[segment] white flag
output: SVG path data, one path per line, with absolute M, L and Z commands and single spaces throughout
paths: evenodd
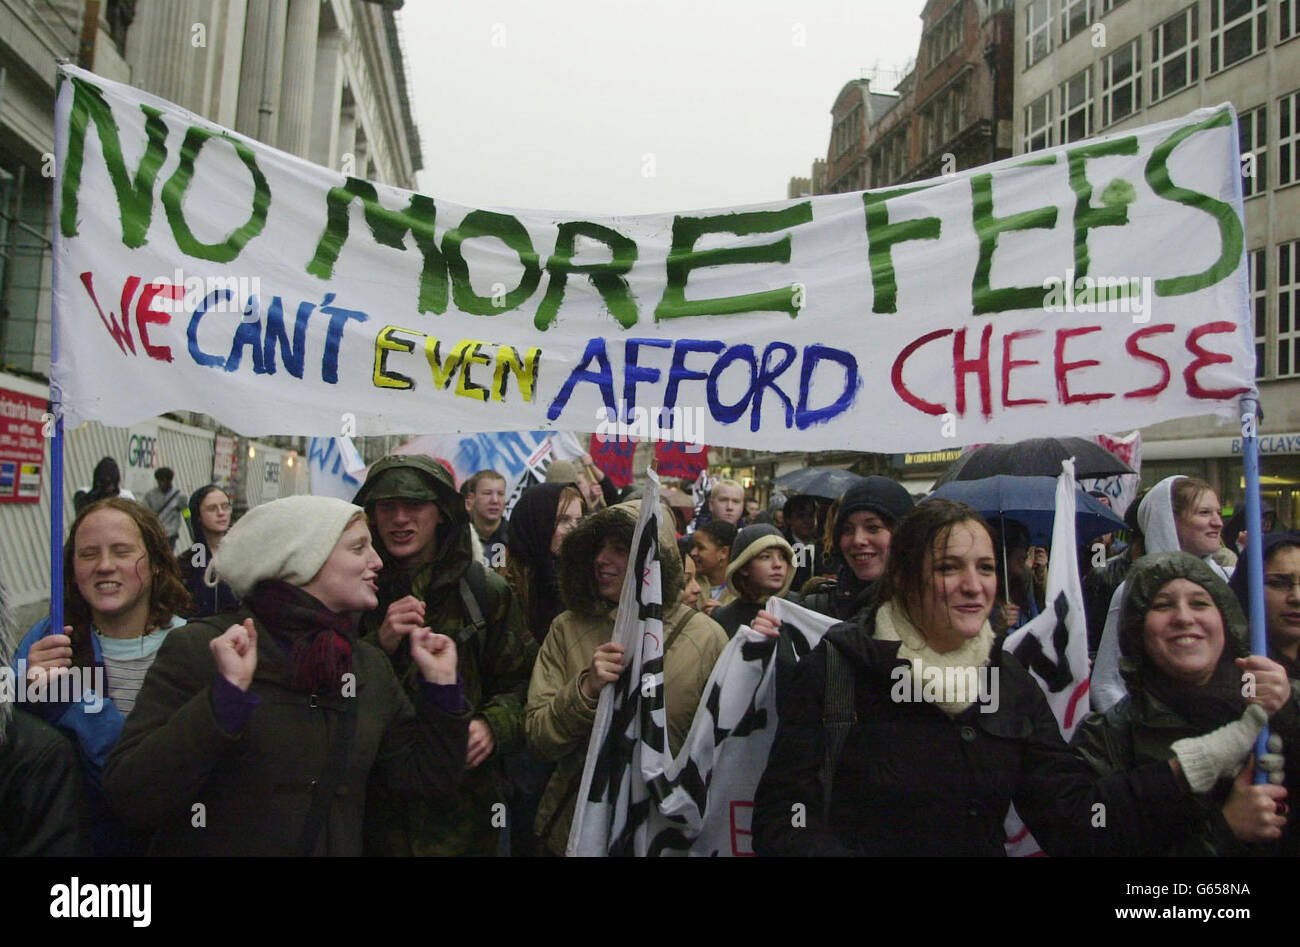
M 1063 738 L 1068 742 L 1078 724 L 1090 712 L 1086 621 L 1076 555 L 1076 486 L 1073 459 L 1063 460 L 1056 493 L 1052 543 L 1046 586 L 1046 606 L 1041 614 L 1007 637 L 1002 648 L 1016 656 L 1042 689 L 1055 716 Z M 1041 849 L 1020 820 L 1013 806 L 1007 820 L 1007 852 L 1014 856 L 1042 854 Z
M 665 791 L 664 772 L 668 758 L 663 679 L 663 612 L 659 546 L 659 480 L 653 469 L 649 471 L 611 640 L 624 648 L 625 664 L 618 682 L 601 690 L 566 853 L 570 855 L 644 855 L 649 849 L 651 790 Z
M 743 626 L 725 648 L 714 667 L 684 744 L 672 765 L 675 788 L 660 807 L 663 815 L 685 821 L 679 835 L 691 841 L 687 851 L 663 849 L 659 854 L 686 854 L 700 856 L 752 856 L 752 819 L 754 795 L 765 768 L 777 729 L 776 683 L 778 647 L 792 649 L 794 658 L 803 658 L 838 620 L 781 599 L 770 599 L 766 609 L 783 622 L 781 643 Z
M 644 695 L 654 656 L 661 656 L 657 639 L 662 623 L 649 618 L 640 621 L 640 639 L 620 635 L 625 615 L 636 615 L 640 605 L 627 599 L 629 587 L 626 579 L 614 636 L 633 655 L 617 686 L 602 690 L 568 848 L 569 855 L 631 855 L 752 856 L 752 817 L 754 793 L 764 770 L 776 730 L 776 656 L 780 646 L 796 660 L 809 652 L 836 620 L 782 600 L 772 600 L 767 608 L 783 622 L 781 642 L 742 626 L 715 662 L 682 748 L 671 760 L 659 752 L 664 738 L 662 708 Z M 650 710 L 652 740 L 646 739 L 647 706 Z M 657 677 L 650 678 L 658 689 L 662 687 L 662 660 Z M 646 643 L 639 654 L 633 654 L 633 639 Z M 633 548 L 642 549 L 646 544 L 637 539 Z

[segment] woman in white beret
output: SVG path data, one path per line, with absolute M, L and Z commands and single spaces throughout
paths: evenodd
M 331 497 L 295 496 L 256 506 L 229 532 L 209 568 L 242 599 L 242 609 L 193 622 L 173 632 L 159 652 L 120 739 L 104 768 L 104 789 L 113 808 L 128 823 L 153 832 L 150 853 L 173 855 L 360 855 L 367 781 L 379 779 L 393 792 L 428 797 L 452 792 L 463 772 L 469 719 L 457 673 L 453 640 L 424 628 L 410 635 L 411 654 L 426 683 L 412 707 L 381 650 L 356 638 L 357 616 L 377 604 L 376 577 L 381 566 L 362 509 Z

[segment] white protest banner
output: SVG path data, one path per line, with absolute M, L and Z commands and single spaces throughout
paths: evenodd
M 1044 611 L 1021 628 L 1009 634 L 1003 645 L 1005 651 L 1014 654 L 1042 689 L 1057 720 L 1063 739 L 1069 741 L 1078 725 L 1090 710 L 1087 630 L 1082 591 L 1076 560 L 1076 489 L 1073 458 L 1063 461 L 1057 484 L 1051 553 L 1049 558 Z M 1041 849 L 1023 824 L 1013 806 L 1006 822 L 1008 854 L 1014 856 L 1041 854 Z
M 686 821 L 682 836 L 691 840 L 685 854 L 696 856 L 751 856 L 753 800 L 775 738 L 778 721 L 776 702 L 777 642 L 743 625 L 718 658 L 687 737 L 668 770 L 674 789 L 659 806 L 663 816 Z M 806 655 L 838 620 L 774 597 L 766 608 L 782 622 L 782 633 L 798 656 Z M 690 787 L 707 786 L 703 794 Z M 666 848 L 661 854 L 683 854 Z
M 1077 143 L 894 189 L 690 212 L 616 216 L 466 206 L 343 175 L 267 147 L 133 88 L 64 65 L 57 92 L 54 307 L 58 349 L 51 373 L 70 426 L 92 419 L 123 427 L 172 409 L 201 411 L 247 434 L 374 435 L 420 431 L 596 430 L 616 418 L 694 432 L 702 443 L 763 449 L 915 451 L 956 444 L 1103 432 L 1232 408 L 1254 386 L 1235 116 L 1229 104 L 1103 139 Z

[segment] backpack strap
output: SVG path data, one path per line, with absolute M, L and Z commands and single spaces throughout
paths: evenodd
M 458 581 L 459 594 L 472 630 L 465 637 L 465 641 L 472 635 L 484 636 L 487 625 L 485 617 L 487 594 L 487 583 L 486 570 L 480 561 L 473 560 Z
M 158 513 L 159 516 L 166 512 L 174 503 L 178 501 L 181 496 L 180 492 L 177 488 L 173 487 L 172 491 L 168 496 L 164 498 L 164 502 Z
M 829 819 L 835 768 L 850 730 L 857 722 L 857 716 L 854 706 L 854 684 L 853 671 L 848 661 L 833 642 L 826 641 L 826 687 L 823 720 L 825 739 L 825 752 L 820 774 L 823 791 L 823 819 Z
M 685 609 L 682 615 L 669 631 L 665 638 L 663 651 L 665 655 L 671 647 L 685 627 L 694 616 L 694 610 L 690 609 Z

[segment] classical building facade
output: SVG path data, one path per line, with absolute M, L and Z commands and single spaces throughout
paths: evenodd
M 0 365 L 44 377 L 49 371 L 50 210 L 52 203 L 54 82 L 59 59 L 87 62 L 94 72 L 164 97 L 219 124 L 344 173 L 411 189 L 423 160 L 419 138 L 412 116 L 400 30 L 392 4 L 354 0 L 150 0 L 104 4 L 88 55 L 82 56 L 82 3 L 65 0 L 0 0 L 0 257 Z
M 164 97 L 212 121 L 340 172 L 411 189 L 423 160 L 407 87 L 397 0 L 104 0 L 98 19 L 83 23 L 86 5 L 82 0 L 0 0 L 0 396 L 47 399 L 50 358 L 54 100 L 57 63 L 78 61 L 96 73 Z M 73 491 L 88 484 L 99 457 L 114 456 L 129 480 L 140 443 L 148 442 L 177 473 L 176 485 L 188 491 L 229 473 L 237 508 L 309 489 L 301 438 L 243 439 L 187 411 L 127 431 L 91 423 L 65 434 L 65 504 L 69 510 Z M 44 610 L 49 592 L 49 450 L 45 450 L 39 503 L 0 502 L 0 564 L 22 621 Z M 389 444 L 375 438 L 366 455 L 381 453 Z
M 1243 163 L 1247 253 L 1256 339 L 1256 367 L 1264 416 L 1260 427 L 1262 492 L 1294 526 L 1300 485 L 1300 210 L 1300 3 L 1283 0 L 1016 0 L 1014 140 L 1017 154 L 1183 116 L 1197 108 L 1229 102 L 1236 108 Z M 1143 480 L 1146 484 L 1173 473 L 1196 474 L 1214 482 L 1227 504 L 1243 496 L 1238 425 L 1223 425 L 1208 417 L 1167 422 L 1144 430 Z

